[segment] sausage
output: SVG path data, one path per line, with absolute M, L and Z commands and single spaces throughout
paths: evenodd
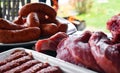
M 59 19 L 56 18 L 56 22 L 55 22 L 57 25 L 59 30 L 57 31 L 62 32 L 67 32 L 68 26 L 68 22 L 64 21 L 66 20 L 63 21 Z
M 26 62 L 23 64 L 17 67 L 7 71 L 4 73 L 20 73 L 25 70 L 38 63 L 41 63 L 39 61 L 35 60 L 31 60 L 27 62 Z
M 68 24 L 64 23 L 58 23 L 58 31 L 61 32 L 67 32 L 68 26 Z
M 30 28 L 26 28 L 19 30 L 0 30 L 0 42 L 3 43 L 13 43 L 26 42 L 38 39 L 40 35 L 41 32 L 39 27 L 28 27 Z
M 0 29 L 6 29 L 10 30 L 21 29 L 28 27 L 23 25 L 18 25 L 5 19 L 1 18 L 0 19 Z
M 45 13 L 41 12 L 37 12 L 37 15 L 41 24 L 47 23 L 46 22 L 46 17 L 47 15 Z
M 20 25 L 22 25 L 26 22 L 26 18 L 21 17 L 23 16 L 18 16 L 17 19 L 13 20 L 13 23 Z
M 27 27 L 40 27 L 40 22 L 39 21 L 38 14 L 36 12 L 32 12 L 28 14 L 27 18 L 23 18 L 22 16 L 18 16 L 18 18 L 12 22 L 14 22 L 15 23 L 19 25 L 17 26 L 22 25 L 23 25 Z
M 15 50 L 10 54 L 12 55 L 16 53 L 22 52 L 28 54 L 24 51 L 26 50 Z
M 54 18 L 55 18 L 57 14 L 55 10 L 51 7 L 44 3 L 39 3 L 41 2 L 37 3 L 29 3 L 25 5 L 20 9 L 19 10 L 18 14 L 21 16 L 25 17 L 31 12 L 42 12 L 49 16 L 49 17 Z
M 20 52 L 15 52 L 15 53 L 9 56 L 9 57 L 2 61 L 0 61 L 0 66 L 6 64 L 6 63 L 18 58 L 22 57 L 27 55 L 27 53 L 23 50 L 18 51 Z
M 56 24 L 54 23 L 50 23 L 46 24 L 42 24 L 41 32 L 42 30 L 42 35 L 49 36 L 50 36 L 58 32 L 58 28 Z
M 21 58 L 17 59 L 7 63 L 8 64 L 6 64 L 2 66 L 0 66 L 0 73 L 2 73 L 6 71 L 11 69 L 12 68 L 16 67 L 26 62 L 27 61 L 31 60 L 32 58 L 33 60 L 32 56 L 28 55 L 29 56 L 25 56 Z
M 52 18 L 45 14 L 46 13 L 41 12 L 37 12 L 37 14 L 41 25 L 42 24 L 53 23 L 57 23 L 57 22 L 56 18 Z
M 36 12 L 32 12 L 28 14 L 26 21 L 27 26 L 30 27 L 40 27 L 40 24 L 38 16 Z
M 49 66 L 49 64 L 47 63 L 39 63 L 26 70 L 20 73 L 35 73 L 39 70 L 40 70 Z
M 43 69 L 37 72 L 38 73 L 63 73 L 58 66 L 50 66 L 48 67 Z

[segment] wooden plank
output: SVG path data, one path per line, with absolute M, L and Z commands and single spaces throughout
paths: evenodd
M 15 9 L 15 2 L 17 1 L 13 0 L 12 1 L 12 8 L 11 15 L 12 19 L 14 19 L 14 15 Z
M 27 3 L 30 3 L 31 1 L 32 0 L 27 0 Z
M 7 19 L 10 20 L 10 15 L 11 17 L 10 13 L 11 15 L 11 3 L 10 5 L 11 1 L 12 0 L 7 0 L 6 4 L 7 2 L 6 9 L 7 7 L 6 11 L 7 15 Z
M 20 0 L 16 0 L 16 12 L 15 10 L 16 15 L 14 16 L 18 16 L 18 14 L 20 3 L 19 4 Z M 24 1 L 25 0 L 23 0 L 23 1 Z
M 20 0 L 22 6 L 25 5 L 25 1 L 27 0 Z
M 0 0 L 0 7 L 1 7 L 0 11 L 2 15 L 0 16 L 2 17 L 9 20 L 14 20 L 15 17 L 18 16 L 18 13 L 20 6 L 26 5 L 25 4 L 30 2 L 32 0 Z M 1 2 L 2 2 L 2 3 L 1 4 Z
M 6 0 L 3 0 L 3 16 L 6 20 Z
M 1 4 L 2 6 L 2 1 L 0 0 L 0 18 L 2 18 L 2 7 Z

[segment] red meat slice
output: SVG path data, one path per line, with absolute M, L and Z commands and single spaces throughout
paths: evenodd
M 102 32 L 94 32 L 89 41 L 91 48 L 92 55 L 93 55 L 97 63 L 105 72 L 106 73 L 120 73 L 120 44 L 115 44 L 110 41 L 110 40 L 107 36 L 107 35 Z
M 65 33 L 63 32 L 59 32 L 49 38 L 47 39 L 38 40 L 35 45 L 35 50 L 38 51 L 47 50 L 51 50 L 56 51 L 57 50 L 57 46 L 61 40 L 68 37 L 69 36 Z
M 112 41 L 118 43 L 116 42 L 120 42 L 120 37 L 119 39 L 120 35 L 120 14 L 114 16 L 109 20 L 108 20 L 107 24 L 107 28 L 112 34 Z
M 71 62 L 75 64 L 79 64 L 80 65 L 82 64 L 86 67 L 93 69 L 93 70 L 102 71 L 97 64 L 91 52 L 90 46 L 88 42 L 90 37 L 91 37 L 91 32 L 87 31 L 85 32 L 81 35 L 82 34 L 78 35 L 80 34 L 76 35 L 73 35 L 69 37 L 68 38 L 61 41 L 58 46 L 57 54 L 57 58 L 59 58 L 66 61 Z

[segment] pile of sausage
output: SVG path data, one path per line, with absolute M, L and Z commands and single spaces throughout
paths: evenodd
M 18 19 L 13 20 L 12 22 L 2 18 L 0 18 L 0 43 L 13 43 L 26 42 L 34 40 L 39 39 L 39 37 L 50 36 L 60 31 L 62 32 L 66 32 L 68 27 L 67 23 L 63 23 L 56 19 L 56 15 L 57 15 L 56 11 L 51 7 L 47 5 L 44 3 L 29 3 L 25 5 L 20 9 L 19 8 L 18 14 L 20 15 L 16 18 Z
M 0 61 L 0 73 L 63 73 L 59 67 L 57 66 L 52 66 L 48 63 L 47 62 L 45 63 L 39 61 L 34 59 L 32 55 L 23 50 L 14 50 L 9 56 L 2 61 Z

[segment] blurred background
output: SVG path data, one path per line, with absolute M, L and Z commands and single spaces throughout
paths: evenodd
M 59 2 L 59 6 L 58 15 L 60 17 L 72 17 L 76 19 L 81 21 L 84 20 L 85 22 L 85 29 L 81 29 L 84 30 L 98 31 L 102 31 L 107 33 L 109 32 L 106 28 L 106 23 L 112 16 L 120 13 L 120 0 L 59 0 L 58 4 Z M 50 5 L 49 0 L 47 0 L 47 4 L 49 5 L 49 3 Z
M 58 0 L 60 1 L 59 3 L 59 7 L 58 16 L 63 17 L 72 16 L 77 19 L 80 20 L 84 20 L 86 24 L 86 28 L 83 30 L 99 31 L 103 31 L 107 33 L 108 32 L 106 28 L 106 24 L 107 20 L 111 18 L 112 16 L 120 13 L 120 0 Z M 63 1 L 65 2 L 62 2 Z
M 120 0 L 58 0 L 59 8 L 57 12 L 57 16 L 65 18 L 71 21 L 78 21 L 82 22 L 82 26 L 78 24 L 80 23 L 78 22 L 74 22 L 79 25 L 76 26 L 79 26 L 79 30 L 81 31 L 85 30 L 98 31 L 110 32 L 108 31 L 107 31 L 106 27 L 106 23 L 112 16 L 120 13 Z M 13 12 L 14 9 L 14 12 L 17 13 L 18 9 L 24 5 L 24 1 L 28 1 L 29 2 L 30 0 L 19 0 L 20 1 L 22 2 L 21 6 L 20 5 L 21 4 L 18 4 L 14 5 L 12 4 L 13 11 L 10 7 L 9 6 L 10 5 L 8 1 L 10 1 L 10 0 L 0 0 L 0 5 L 2 9 L 0 9 L 1 10 L 4 12 L 0 13 L 1 14 L 3 13 L 4 18 L 6 16 L 8 16 L 5 18 L 9 19 L 7 17 L 11 17 L 8 15 L 10 15 L 10 11 L 12 11 L 11 14 L 15 14 Z M 50 3 L 50 0 L 47 0 L 46 4 L 47 3 L 48 5 L 52 5 Z M 39 0 L 32 0 L 30 1 L 33 2 L 39 2 Z M 11 1 L 15 1 L 13 3 L 17 2 L 18 0 L 12 0 Z M 18 15 L 12 15 L 13 17 Z M 8 6 L 9 7 L 5 7 L 7 4 Z M 6 14 L 4 14 L 5 12 L 6 10 Z M 20 7 L 16 6 L 19 5 L 19 6 Z

